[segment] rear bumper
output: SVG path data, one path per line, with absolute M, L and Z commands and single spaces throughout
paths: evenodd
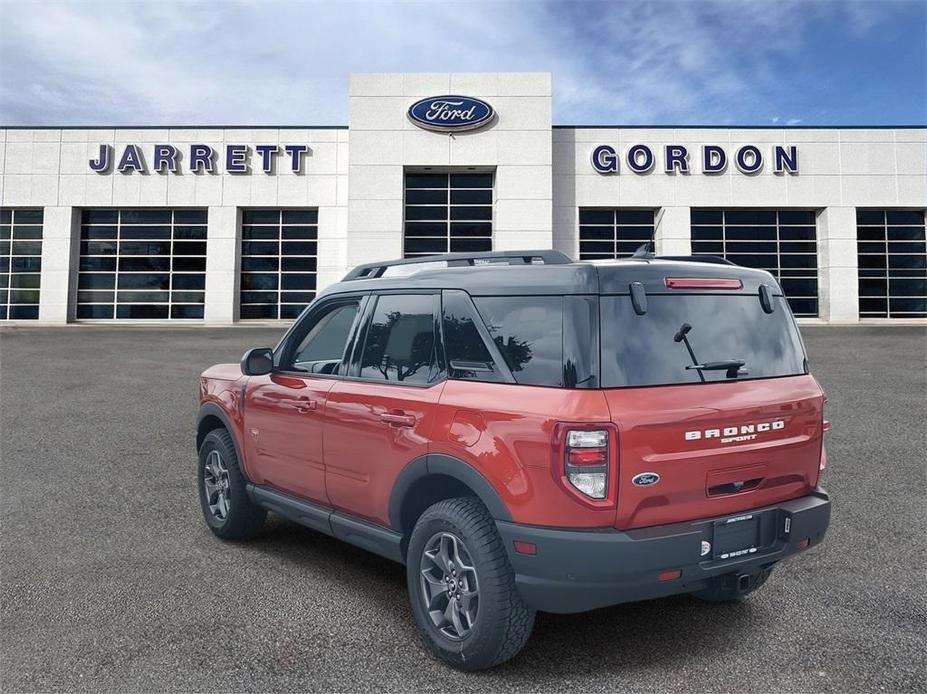
M 563 530 L 496 521 L 516 575 L 516 584 L 524 600 L 537 610 L 564 613 L 580 612 L 610 605 L 702 590 L 715 578 L 729 574 L 757 574 L 777 562 L 821 541 L 830 522 L 830 497 L 819 487 L 812 495 L 735 515 L 739 517 L 753 516 L 758 518 L 758 538 L 753 551 L 737 556 L 714 556 L 714 550 L 702 557 L 703 541 L 713 543 L 717 523 L 730 517 L 715 518 L 627 531 L 609 530 Z M 515 552 L 514 541 L 533 543 L 538 549 L 534 555 Z M 660 572 L 681 570 L 679 578 L 661 581 L 658 577 Z

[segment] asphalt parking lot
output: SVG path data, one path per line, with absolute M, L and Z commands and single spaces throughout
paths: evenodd
M 764 588 L 741 605 L 712 605 L 685 597 L 614 607 L 576 616 L 539 615 L 533 637 L 518 659 L 492 672 L 464 676 L 431 660 L 419 642 L 409 611 L 401 566 L 276 518 L 254 542 L 238 545 L 218 541 L 201 521 L 194 480 L 193 421 L 198 373 L 213 362 L 237 360 L 246 347 L 276 343 L 280 329 L 168 329 L 73 326 L 65 328 L 10 328 L 0 331 L 0 566 L 2 619 L 0 685 L 3 691 L 552 691 L 927 691 L 927 534 L 926 529 L 927 329 L 916 327 L 858 328 L 804 327 L 814 372 L 830 396 L 829 467 L 824 482 L 835 502 L 831 529 L 824 544 L 778 568 Z

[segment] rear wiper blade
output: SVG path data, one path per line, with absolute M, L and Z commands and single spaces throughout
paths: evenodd
M 685 367 L 687 370 L 708 371 L 726 371 L 726 377 L 731 379 L 736 378 L 741 375 L 747 375 L 748 373 L 744 368 L 746 361 L 739 359 L 724 360 L 693 364 Z

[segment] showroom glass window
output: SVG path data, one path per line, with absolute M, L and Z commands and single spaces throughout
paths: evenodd
M 651 209 L 609 208 L 579 208 L 579 259 L 584 260 L 611 259 L 631 256 L 641 245 L 650 243 L 654 232 L 655 210 Z
M 43 224 L 43 209 L 21 209 L 1 208 L 0 213 L 0 320 L 33 320 L 38 318 L 40 285 Z
M 778 279 L 796 316 L 807 317 L 818 317 L 818 267 L 815 211 L 809 210 L 734 209 L 691 209 L 692 237 L 692 254 L 697 255 L 717 255 L 743 266 L 767 270 Z
M 204 301 L 207 236 L 207 213 L 205 209 L 84 209 L 81 214 L 77 310 L 77 319 L 203 319 Z
M 925 237 L 925 210 L 884 210 L 858 209 L 857 214 L 857 239 L 860 318 L 927 318 L 927 241 Z
M 315 298 L 317 262 L 318 209 L 244 209 L 242 213 L 240 319 L 293 319 Z
M 479 252 L 492 250 L 493 198 L 493 175 L 489 173 L 426 173 L 405 173 L 404 237 L 403 256 L 411 257 L 451 252 Z

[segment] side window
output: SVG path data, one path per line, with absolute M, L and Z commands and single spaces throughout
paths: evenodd
M 508 296 L 504 297 L 476 297 L 474 302 L 485 324 L 517 382 L 521 384 L 563 386 L 563 300 L 559 297 L 535 296 Z
M 498 382 L 506 380 L 498 370 L 474 322 L 473 308 L 467 295 L 459 291 L 445 291 L 443 295 L 443 327 L 445 350 L 451 377 L 459 379 Z
M 315 374 L 333 374 L 337 373 L 345 351 L 351 328 L 358 313 L 358 303 L 350 303 L 336 306 L 319 318 L 309 329 L 295 350 L 290 369 Z
M 368 330 L 362 355 L 360 377 L 411 384 L 426 384 L 432 382 L 438 375 L 435 332 L 434 297 L 430 295 L 406 295 L 379 296 Z

